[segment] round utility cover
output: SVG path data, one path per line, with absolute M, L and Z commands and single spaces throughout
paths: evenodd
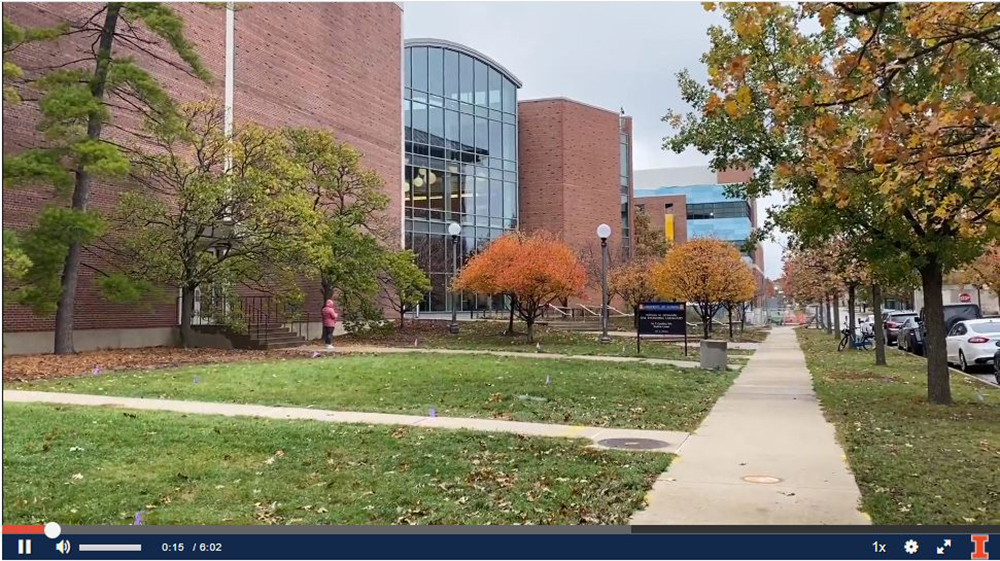
M 773 476 L 761 475 L 750 475 L 742 478 L 743 480 L 751 483 L 764 484 L 773 484 L 778 483 L 782 481 L 781 479 Z

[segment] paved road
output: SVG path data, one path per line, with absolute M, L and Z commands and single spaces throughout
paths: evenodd
M 756 352 L 728 392 L 719 400 L 701 426 L 683 444 L 669 470 L 660 476 L 647 496 L 648 508 L 633 515 L 632 524 L 869 524 L 869 518 L 858 510 L 860 493 L 841 448 L 836 441 L 834 427 L 825 420 L 812 388 L 811 380 L 792 328 L 777 326 Z
M 488 419 L 427 416 L 348 411 L 334 411 L 306 408 L 265 406 L 260 405 L 123 397 L 67 393 L 12 390 L 3 390 L 3 402 L 50 403 L 89 406 L 120 407 L 130 409 L 214 415 L 255 417 L 288 420 L 309 420 L 326 422 L 416 426 L 429 428 L 462 429 L 490 432 L 502 432 L 536 436 L 591 439 L 594 447 L 605 448 L 599 443 L 606 439 L 644 439 L 660 441 L 662 445 L 646 450 L 661 452 L 675 452 L 688 437 L 687 432 L 652 430 L 625 429 L 523 422 Z

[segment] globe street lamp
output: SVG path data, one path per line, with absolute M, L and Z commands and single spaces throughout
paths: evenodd
M 599 339 L 600 343 L 610 343 L 611 340 L 608 334 L 608 308 L 607 304 L 608 296 L 608 288 L 607 279 L 609 258 L 608 257 L 607 240 L 611 234 L 611 228 L 607 224 L 603 223 L 597 227 L 597 234 L 601 241 L 602 255 L 602 274 L 601 272 L 602 286 L 601 317 L 601 327 L 602 333 Z
M 458 242 L 462 229 L 458 223 L 453 222 L 448 225 L 448 232 L 451 236 L 453 257 L 452 288 L 452 318 L 449 327 L 449 333 L 454 334 L 459 334 L 459 327 L 457 321 L 457 312 L 458 302 L 455 297 L 456 293 L 453 286 L 456 279 L 458 266 L 457 264 Z

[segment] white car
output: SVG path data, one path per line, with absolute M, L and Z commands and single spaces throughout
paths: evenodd
M 968 371 L 971 366 L 991 364 L 1000 342 L 1000 318 L 966 320 L 957 322 L 948 333 L 946 339 L 947 359 L 950 364 L 958 364 L 963 371 Z

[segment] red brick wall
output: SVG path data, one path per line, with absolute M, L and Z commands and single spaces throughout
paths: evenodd
M 650 218 L 651 227 L 655 230 L 662 233 L 665 227 L 666 204 L 673 204 L 672 213 L 674 217 L 674 244 L 680 244 L 687 241 L 686 216 L 686 195 L 670 195 L 669 196 L 645 197 L 635 200 L 633 204 L 643 205 L 645 214 Z
M 383 178 L 390 203 L 385 218 L 399 233 L 402 208 L 402 140 L 401 43 L 402 10 L 393 3 L 256 3 L 236 12 L 234 119 L 237 124 L 249 121 L 272 127 L 307 127 L 331 130 L 338 140 L 348 142 L 362 153 L 364 166 L 374 170 Z M 301 283 L 306 296 L 304 311 L 317 312 L 324 306 L 318 280 Z
M 612 112 L 562 98 L 519 102 L 519 134 L 520 218 L 521 228 L 527 231 L 546 230 L 556 234 L 571 247 L 579 251 L 599 251 L 595 228 L 603 222 L 611 226 L 612 236 L 609 241 L 613 256 L 617 255 L 621 244 L 619 116 Z M 596 303 L 600 301 L 599 287 L 591 287 L 581 301 Z
M 213 93 L 221 96 L 224 59 L 224 12 L 193 3 L 173 5 L 187 22 L 186 37 L 194 44 L 207 68 L 218 80 L 209 86 L 166 63 L 121 45 L 115 45 L 115 56 L 134 56 L 141 66 L 153 72 L 163 86 L 178 100 L 187 101 L 202 98 Z M 177 315 L 173 291 L 166 290 L 163 301 L 149 307 L 140 307 L 109 304 L 99 296 L 95 281 L 97 274 L 92 267 L 108 269 L 100 253 L 84 250 L 74 322 L 77 329 L 148 327 L 168 327 L 176 325 Z M 94 3 L 26 3 L 4 5 L 2 14 L 21 26 L 50 26 L 65 21 L 78 22 L 96 13 L 103 5 Z M 35 214 L 47 204 L 61 202 L 50 187 L 5 189 L 3 200 L 3 227 L 17 230 L 25 228 L 33 222 Z M 50 43 L 31 44 L 16 51 L 11 58 L 30 73 L 30 68 L 58 64 L 76 59 L 80 49 L 89 49 L 91 40 L 76 34 Z M 4 153 L 16 153 L 28 146 L 36 145 L 42 140 L 35 128 L 39 114 L 33 103 L 27 102 L 14 107 L 5 106 L 3 145 Z M 54 328 L 54 316 L 38 317 L 25 307 L 6 305 L 3 311 L 4 331 L 50 330 Z M 98 181 L 93 187 L 89 208 L 105 212 L 112 210 L 122 186 Z M 134 128 L 138 119 L 121 112 L 114 112 L 113 123 L 125 127 Z M 179 59 L 165 48 L 154 48 L 158 55 L 179 63 Z M 106 137 L 121 140 L 125 138 L 124 134 L 109 129 Z
M 572 247 L 581 248 L 596 239 L 596 228 L 602 221 L 612 227 L 613 239 L 620 238 L 621 226 L 619 184 L 619 151 L 618 118 L 614 113 L 566 100 L 523 101 L 519 105 L 519 158 L 521 202 L 520 214 L 522 229 L 529 230 L 545 229 L 557 234 Z
M 252 120 L 268 126 L 304 126 L 328 129 L 363 152 L 365 165 L 381 173 L 392 201 L 387 219 L 398 226 L 401 209 L 401 9 L 393 3 L 249 4 L 236 15 L 236 85 L 234 101 L 236 125 Z M 176 100 L 185 101 L 223 95 L 225 48 L 225 10 L 194 3 L 172 4 L 185 19 L 187 36 L 216 80 L 208 86 L 177 69 L 142 53 L 132 53 L 144 68 L 151 70 Z M 176 326 L 177 313 L 172 291 L 168 291 L 168 300 L 150 310 L 109 304 L 99 297 L 94 283 L 94 270 L 84 266 L 79 284 L 76 314 L 77 329 L 163 327 Z M 2 15 L 23 26 L 41 26 L 85 19 L 101 8 L 99 3 L 26 3 L 4 5 Z M 22 229 L 31 223 L 38 210 L 54 198 L 50 188 L 4 190 L 3 205 L 3 228 Z M 38 112 L 29 102 L 13 108 L 4 107 L 3 153 L 15 153 L 38 142 L 40 136 L 34 130 Z M 33 45 L 18 51 L 11 59 L 26 68 L 70 61 L 77 47 L 91 42 L 77 35 L 51 44 Z M 4 331 L 52 330 L 53 317 L 37 317 L 27 309 L 8 305 L 3 310 Z M 94 186 L 90 207 L 103 211 L 111 210 L 121 188 L 102 182 Z M 84 263 L 101 268 L 100 256 L 84 252 Z M 309 289 L 310 305 L 320 308 L 318 291 Z M 116 115 L 117 123 L 129 126 L 135 122 Z M 176 61 L 177 57 L 161 47 L 159 54 Z

